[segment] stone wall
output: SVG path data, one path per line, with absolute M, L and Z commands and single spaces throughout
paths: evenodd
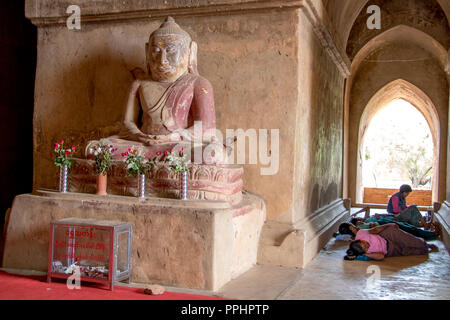
M 306 213 L 313 213 L 342 196 L 342 154 L 343 132 L 343 108 L 344 78 L 331 59 L 328 53 L 324 50 L 316 38 L 310 42 L 310 53 L 312 58 L 308 67 L 302 70 L 309 79 L 299 84 L 301 94 L 312 92 L 308 103 L 310 110 L 310 126 L 309 131 L 310 143 L 308 152 L 309 162 L 312 166 L 308 172 L 301 172 L 302 177 L 309 176 L 307 183 L 308 191 Z M 302 66 L 306 67 L 305 62 L 301 56 Z
M 292 203 L 292 169 L 293 157 L 289 145 L 294 139 L 295 118 L 289 115 L 295 112 L 297 99 L 296 94 L 297 73 L 296 58 L 296 26 L 289 22 L 297 17 L 294 11 L 238 14 L 229 16 L 176 17 L 176 21 L 186 30 L 199 45 L 198 61 L 200 74 L 210 80 L 214 88 L 218 128 L 225 134 L 225 129 L 280 129 L 281 155 L 279 173 L 273 176 L 261 176 L 259 166 L 249 165 L 245 167 L 245 186 L 247 190 L 260 194 L 268 201 L 268 219 L 274 219 L 281 213 L 289 211 Z M 81 31 L 72 31 L 63 26 L 53 26 L 39 29 L 38 61 L 34 125 L 35 145 L 35 188 L 56 188 L 56 170 L 52 163 L 53 156 L 52 149 L 54 142 L 64 138 L 69 143 L 84 146 L 87 140 L 105 137 L 113 133 L 121 119 L 127 97 L 127 92 L 133 78 L 130 72 L 134 67 L 145 67 L 144 47 L 149 35 L 162 23 L 160 18 L 143 22 L 111 23 L 82 25 Z M 273 186 L 277 186 L 277 193 L 273 192 Z
M 346 218 L 348 213 L 343 204 L 342 198 L 342 177 L 344 86 L 345 72 L 336 61 L 336 55 L 325 48 L 326 36 L 317 29 L 324 26 L 312 17 L 307 7 L 301 11 L 299 17 L 299 50 L 298 107 L 296 125 L 295 155 L 293 196 L 294 202 L 291 213 L 283 216 L 275 222 L 269 221 L 263 233 L 260 262 L 277 265 L 305 266 L 325 244 L 337 228 L 338 224 Z M 322 21 L 326 25 L 326 16 L 321 16 Z

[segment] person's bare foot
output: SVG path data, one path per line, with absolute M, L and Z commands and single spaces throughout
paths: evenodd
M 435 222 L 433 223 L 432 224 L 432 230 L 436 236 L 440 236 L 441 232 L 441 228 L 439 223 Z
M 431 249 L 430 252 L 439 252 L 439 249 L 436 245 L 432 244 L 428 244 L 428 248 Z

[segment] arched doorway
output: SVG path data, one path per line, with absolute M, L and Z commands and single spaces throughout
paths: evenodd
M 368 155 L 365 149 L 365 140 L 370 125 L 375 116 L 392 101 L 401 100 L 409 103 L 417 109 L 426 121 L 430 130 L 432 145 L 432 165 L 433 169 L 432 178 L 432 201 L 438 201 L 439 175 L 439 157 L 440 135 L 440 125 L 438 113 L 432 101 L 425 93 L 415 86 L 404 80 L 400 79 L 390 83 L 376 93 L 368 103 L 361 117 L 359 126 L 358 139 L 357 167 L 356 174 L 356 203 L 363 203 L 364 180 L 363 177 L 363 165 Z

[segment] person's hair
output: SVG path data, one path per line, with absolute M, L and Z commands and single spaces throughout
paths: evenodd
M 352 218 L 350 221 L 350 223 L 356 226 L 357 226 L 358 219 L 356 218 Z
M 412 189 L 410 185 L 405 184 L 401 186 L 399 190 L 401 193 L 406 192 L 412 192 Z
M 350 226 L 352 226 L 352 224 L 347 222 L 343 222 L 339 227 L 339 233 L 342 234 L 347 234 L 353 236 L 355 236 L 355 234 L 351 231 Z
M 350 243 L 349 248 L 346 253 L 347 253 L 347 256 L 357 256 L 364 255 L 365 253 L 361 246 L 361 241 L 359 240 L 357 240 Z

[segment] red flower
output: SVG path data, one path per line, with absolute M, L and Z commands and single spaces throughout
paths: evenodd
M 171 148 L 170 153 L 173 153 L 173 149 L 172 150 Z
M 179 153 L 182 153 L 183 152 L 183 148 L 180 148 L 179 151 Z
M 76 148 L 75 146 L 74 146 L 72 146 L 72 150 L 74 150 L 75 152 Z
M 161 154 L 160 150 L 158 153 L 157 151 L 157 155 L 160 156 Z
M 170 155 L 169 154 L 168 151 L 165 151 L 164 154 L 166 156 Z
M 65 155 L 70 155 L 71 153 L 71 151 L 67 150 L 65 151 Z
M 131 148 L 128 148 L 128 152 L 131 151 Z
M 61 140 L 60 144 L 63 144 L 64 142 L 65 141 Z
M 54 149 L 58 149 L 59 148 L 59 144 L 57 142 L 54 147 Z

